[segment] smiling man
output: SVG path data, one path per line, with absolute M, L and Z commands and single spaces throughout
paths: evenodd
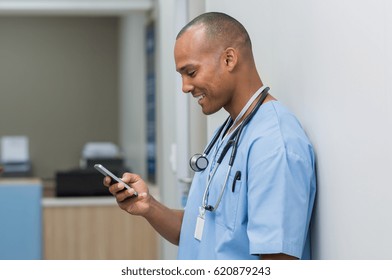
M 184 27 L 177 36 L 174 51 L 176 70 L 182 75 L 182 92 L 193 94 L 205 115 L 213 114 L 223 108 L 228 112 L 228 119 L 217 131 L 202 155 L 196 155 L 191 165 L 196 170 L 185 210 L 170 209 L 158 202 L 149 194 L 147 185 L 138 175 L 127 173 L 122 177 L 123 181 L 130 184 L 133 189 L 125 190 L 123 184 L 110 184 L 109 178 L 105 178 L 105 184 L 116 198 L 121 208 L 134 215 L 142 215 L 166 239 L 179 246 L 179 259 L 304 259 L 310 258 L 309 235 L 309 225 L 312 212 L 316 188 L 314 154 L 312 146 L 296 117 L 271 95 L 263 84 L 255 65 L 250 37 L 242 24 L 224 13 L 211 12 L 200 15 Z M 142 195 L 133 197 L 135 191 Z

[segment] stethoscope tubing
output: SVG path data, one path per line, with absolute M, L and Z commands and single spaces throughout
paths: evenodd
M 243 121 L 233 133 L 226 144 L 213 169 L 210 173 L 207 180 L 207 185 L 203 195 L 203 199 L 202 208 L 209 211 L 214 212 L 218 207 L 224 194 L 230 173 L 235 160 L 239 142 L 240 136 L 244 128 L 249 122 L 253 117 L 261 106 L 268 95 L 269 87 L 267 87 L 263 90 L 261 98 L 257 102 L 255 106 L 250 113 Z M 217 201 L 214 206 L 208 204 L 208 199 L 210 186 L 213 178 L 217 170 L 231 146 L 233 146 L 228 165 L 228 169 L 226 173 L 225 179 L 223 184 Z M 208 155 L 212 148 L 217 142 L 223 130 L 226 126 L 230 120 L 230 116 L 223 124 L 210 143 L 207 147 L 203 154 L 204 156 Z

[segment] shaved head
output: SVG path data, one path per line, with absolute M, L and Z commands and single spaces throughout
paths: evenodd
M 176 39 L 180 38 L 185 32 L 193 27 L 198 26 L 203 26 L 206 38 L 210 43 L 214 42 L 218 42 L 223 48 L 232 47 L 244 47 L 251 51 L 251 41 L 248 33 L 242 24 L 232 17 L 226 14 L 217 12 L 210 12 L 202 14 L 195 18 L 186 25 L 181 30 L 178 34 Z

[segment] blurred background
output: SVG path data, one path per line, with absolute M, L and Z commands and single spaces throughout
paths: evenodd
M 291 109 L 299 118 L 315 147 L 317 156 L 318 191 L 312 229 L 313 259 L 391 259 L 392 210 L 389 172 L 392 165 L 392 150 L 388 147 L 392 137 L 392 51 L 392 4 L 386 0 L 337 1 L 209 0 L 0 0 L 0 259 L 175 259 L 177 248 L 160 238 L 143 218 L 129 216 L 122 211 L 102 184 L 103 177 L 92 166 L 100 162 L 120 176 L 126 171 L 138 173 L 148 182 L 155 197 L 170 207 L 184 208 L 192 176 L 187 163 L 192 154 L 202 152 L 213 131 L 228 115 L 223 111 L 207 117 L 202 114 L 196 101 L 181 92 L 181 79 L 174 69 L 173 48 L 177 33 L 189 20 L 206 11 L 223 11 L 237 18 L 249 31 L 259 72 L 265 84 L 271 87 L 271 93 Z

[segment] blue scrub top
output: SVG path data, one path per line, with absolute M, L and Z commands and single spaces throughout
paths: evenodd
M 304 259 L 310 258 L 309 233 L 309 225 L 316 191 L 315 164 L 314 154 L 312 146 L 295 116 L 277 101 L 271 101 L 262 105 L 256 114 L 244 129 L 241 134 L 237 153 L 222 200 L 216 212 L 206 211 L 204 228 L 201 241 L 194 238 L 196 223 L 204 191 L 207 185 L 207 177 L 225 145 L 229 137 L 225 137 L 221 144 L 217 143 L 208 155 L 209 165 L 206 170 L 195 174 L 190 191 L 184 215 L 180 237 L 178 259 L 258 259 L 260 254 L 283 253 Z M 227 172 L 231 147 L 212 179 L 207 204 L 215 205 Z M 241 171 L 241 179 L 236 182 L 234 190 L 232 186 L 236 171 Z

